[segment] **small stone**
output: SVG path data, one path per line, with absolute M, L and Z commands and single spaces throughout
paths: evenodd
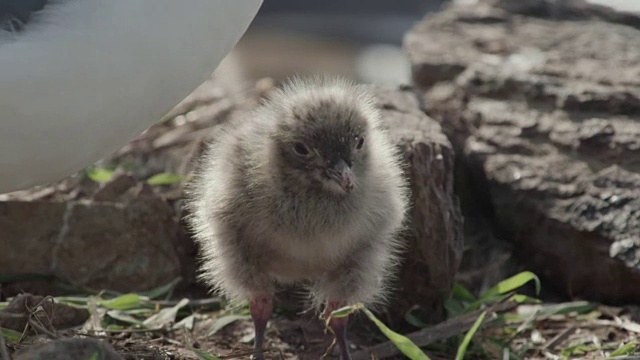
M 37 319 L 38 323 L 50 331 L 62 330 L 82 325 L 89 317 L 88 310 L 54 302 L 51 297 L 36 296 L 29 294 L 19 294 L 13 298 L 11 302 L 3 309 L 0 312 L 2 314 L 9 315 L 6 317 L 0 316 L 0 328 L 5 328 L 21 332 L 25 330 L 30 318 Z
M 52 274 L 60 278 L 82 286 L 123 292 L 148 290 L 166 284 L 180 276 L 181 267 L 173 245 L 179 229 L 171 208 L 157 197 L 146 197 L 126 203 L 112 202 L 71 201 L 65 203 L 42 201 L 29 202 L 21 201 L 0 202 L 0 250 L 0 273 L 7 274 L 23 273 L 42 274 Z M 22 290 L 42 293 L 48 290 L 42 284 L 9 284 L 4 288 L 8 295 L 12 287 L 16 293 Z
M 73 338 L 71 339 L 64 339 L 56 340 L 32 346 L 16 352 L 13 357 L 14 360 L 59 360 L 82 359 L 119 360 L 125 359 L 115 351 L 112 346 L 103 341 L 91 338 Z

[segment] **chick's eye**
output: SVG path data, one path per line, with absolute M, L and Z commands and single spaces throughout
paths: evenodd
M 299 155 L 305 156 L 310 154 L 309 150 L 306 145 L 300 142 L 296 142 L 293 147 L 294 151 Z
M 363 148 L 364 142 L 364 137 L 357 137 L 356 149 L 360 150 L 361 149 Z

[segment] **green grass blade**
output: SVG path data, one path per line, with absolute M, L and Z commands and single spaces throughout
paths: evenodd
M 486 311 L 484 311 L 478 318 L 471 329 L 468 331 L 463 340 L 458 348 L 457 354 L 455 360 L 463 360 L 468 347 L 472 339 L 484 320 L 486 315 Z
M 154 175 L 147 180 L 146 183 L 152 186 L 170 185 L 182 182 L 186 179 L 185 177 L 171 173 L 165 173 L 161 173 Z
M 532 303 L 542 303 L 542 301 L 538 299 L 534 298 L 525 295 L 517 294 L 516 294 L 512 296 L 511 295 L 510 300 L 519 304 Z
M 335 310 L 331 313 L 331 317 L 334 318 L 341 318 L 346 317 L 358 310 L 358 306 L 346 306 Z
M 408 338 L 391 330 L 371 312 L 362 306 L 361 309 L 366 315 L 380 330 L 403 354 L 412 360 L 430 360 L 430 358 L 417 346 Z
M 585 301 L 576 301 L 574 302 L 563 303 L 548 305 L 541 305 L 536 315 L 537 318 L 547 317 L 555 315 L 564 315 L 572 313 L 585 314 L 590 312 L 597 308 L 596 304 Z
M 458 283 L 455 283 L 452 289 L 451 294 L 452 297 L 459 300 L 468 302 L 472 302 L 476 300 L 476 297 L 468 290 Z
M 221 359 L 213 355 L 209 354 L 202 350 L 198 349 L 192 348 L 192 350 L 197 356 L 200 360 L 219 360 Z
M 534 281 L 536 290 L 536 296 L 540 293 L 541 286 L 539 278 L 533 273 L 528 271 L 524 271 L 500 282 L 493 287 L 489 289 L 481 295 L 481 298 L 488 298 L 493 296 L 505 294 L 515 290 L 521 287 L 530 281 Z
M 58 297 L 53 298 L 56 302 L 73 306 L 86 307 L 88 302 L 88 298 L 86 297 L 74 296 L 62 296 Z
M 107 316 L 113 319 L 121 322 L 130 324 L 134 325 L 138 325 L 142 323 L 143 322 L 139 320 L 127 313 L 121 310 L 108 310 L 106 313 Z
M 560 356 L 563 358 L 579 357 L 585 355 L 590 352 L 594 351 L 598 349 L 598 347 L 594 345 L 581 344 L 577 344 L 566 348 L 562 350 Z
M 96 352 L 95 353 L 94 352 L 88 360 L 98 360 L 99 358 L 99 354 L 100 353 Z
M 137 294 L 132 293 L 128 294 L 125 294 L 110 300 L 102 300 L 98 302 L 98 304 L 112 310 L 128 310 L 133 309 L 140 308 L 144 306 L 144 302 L 141 296 Z
M 187 340 L 187 345 L 190 350 L 193 351 L 200 360 L 221 360 L 220 358 L 213 355 L 209 354 L 203 350 L 194 348 L 192 343 L 190 342 L 192 341 Z
M 632 355 L 637 350 L 638 346 L 638 344 L 634 342 L 631 342 L 621 346 L 610 354 L 608 358 L 612 358 L 618 356 Z
M 112 170 L 101 168 L 93 168 L 91 169 L 87 169 L 86 172 L 88 177 L 95 182 L 102 183 L 107 182 L 112 178 L 114 171 Z

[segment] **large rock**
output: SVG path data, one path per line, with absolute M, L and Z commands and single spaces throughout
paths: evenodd
M 426 18 L 405 37 L 405 47 L 412 62 L 416 86 L 422 89 L 429 113 L 440 121 L 456 147 L 462 151 L 474 193 L 492 213 L 499 233 L 514 243 L 516 252 L 541 276 L 569 296 L 614 302 L 636 302 L 640 300 L 640 32 L 640 19 L 632 14 L 619 14 L 609 9 L 590 6 L 580 1 L 563 2 L 533 1 L 528 3 L 503 0 L 462 7 L 451 7 L 439 14 Z
M 418 305 L 424 310 L 423 319 L 433 323 L 444 319 L 443 300 L 451 290 L 461 260 L 463 247 L 462 218 L 457 197 L 453 193 L 454 150 L 451 144 L 436 121 L 426 116 L 421 109 L 415 92 L 409 89 L 397 90 L 378 88 L 375 90 L 383 116 L 389 125 L 391 134 L 404 154 L 406 165 L 406 173 L 410 181 L 412 193 L 412 207 L 410 211 L 410 226 L 405 239 L 408 244 L 399 278 L 400 289 L 391 307 L 393 316 L 403 316 L 413 305 Z
M 0 202 L 0 274 L 48 274 L 84 287 L 120 291 L 136 291 L 147 290 L 168 283 L 181 275 L 180 263 L 173 245 L 178 232 L 178 226 L 171 208 L 161 200 L 152 196 L 136 196 L 133 200 L 126 202 L 103 202 L 81 201 L 56 202 L 52 201 L 14 201 Z M 42 293 L 42 289 L 35 288 L 35 292 Z M 24 290 L 24 285 L 18 285 Z

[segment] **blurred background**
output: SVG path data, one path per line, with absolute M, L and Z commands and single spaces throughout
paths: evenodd
M 364 2 L 353 0 L 304 1 L 288 0 L 267 0 L 247 32 L 236 48 L 235 53 L 246 77 L 253 79 L 265 77 L 280 79 L 293 74 L 304 74 L 324 72 L 336 74 L 367 82 L 395 85 L 410 83 L 410 68 L 401 48 L 402 39 L 405 32 L 426 14 L 435 11 L 443 4 L 445 0 L 399 0 L 395 1 L 375 0 Z
M 248 30 L 226 63 L 234 62 L 238 67 L 233 69 L 249 81 L 266 77 L 281 80 L 293 74 L 331 73 L 344 76 L 364 82 L 391 85 L 409 84 L 411 71 L 409 63 L 401 47 L 404 34 L 423 17 L 438 10 L 449 1 L 441 0 L 399 0 L 395 1 L 373 0 L 365 2 L 356 0 L 299 1 L 293 0 L 266 0 Z M 640 11 L 640 0 L 587 0 L 591 3 L 610 7 L 622 11 Z M 474 5 L 478 0 L 451 0 L 460 5 Z

